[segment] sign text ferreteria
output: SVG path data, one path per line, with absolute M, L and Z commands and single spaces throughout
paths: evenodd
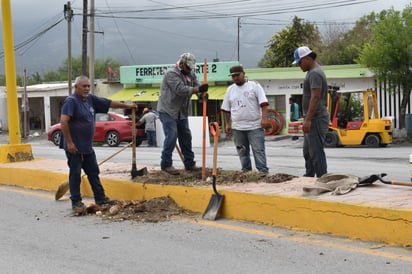
M 175 64 L 162 64 L 158 65 L 152 65 L 130 66 L 120 66 L 120 82 L 123 84 L 157 84 L 161 83 L 162 79 L 168 68 L 175 66 Z M 207 64 L 207 71 L 208 81 L 230 81 L 229 72 L 230 67 L 238 64 L 238 62 L 212 62 Z M 197 63 L 196 68 L 196 74 L 200 82 L 203 78 L 205 68 L 203 63 Z

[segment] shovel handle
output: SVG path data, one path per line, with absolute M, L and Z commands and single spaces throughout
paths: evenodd
M 389 182 L 391 183 L 389 184 L 395 185 L 410 186 L 412 186 L 412 183 L 410 182 L 394 181 L 393 180 Z
M 178 144 L 176 143 L 175 147 L 183 164 L 184 164 L 184 157 Z
M 125 145 L 119 150 L 110 156 L 98 163 L 99 166 L 111 159 L 115 156 L 117 155 L 126 149 L 133 144 L 132 143 L 131 141 L 130 143 L 129 143 Z
M 217 173 L 217 150 L 218 146 L 219 130 L 219 124 L 216 122 L 212 122 L 211 124 L 210 122 L 209 128 L 214 140 L 213 160 L 213 165 L 212 176 L 216 177 Z
M 133 137 L 132 144 L 132 164 L 135 164 L 136 162 L 136 108 L 132 108 L 132 139 Z

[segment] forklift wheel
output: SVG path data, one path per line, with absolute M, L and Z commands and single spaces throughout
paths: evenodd
M 328 148 L 337 147 L 338 143 L 338 137 L 335 131 L 330 131 L 326 133 L 325 140 L 325 147 L 330 147 Z
M 365 141 L 364 141 L 367 146 L 372 148 L 376 148 L 380 146 L 380 139 L 378 135 L 374 134 L 370 134 L 365 137 Z

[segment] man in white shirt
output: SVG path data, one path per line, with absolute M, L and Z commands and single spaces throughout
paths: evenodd
M 240 159 L 242 170 L 246 172 L 252 170 L 250 155 L 250 148 L 252 148 L 256 169 L 263 174 L 267 174 L 269 170 L 266 163 L 265 144 L 265 137 L 264 128 L 268 125 L 267 114 L 267 107 L 269 104 L 264 91 L 259 83 L 252 81 L 248 81 L 245 77 L 245 73 L 241 65 L 235 65 L 230 70 L 230 75 L 234 83 L 228 87 L 221 108 L 224 113 L 225 119 L 225 131 L 227 135 L 233 134 L 233 138 L 236 149 Z

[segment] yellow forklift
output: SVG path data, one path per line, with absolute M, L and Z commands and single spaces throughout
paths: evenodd
M 368 147 L 385 147 L 392 142 L 392 122 L 390 119 L 380 118 L 379 116 L 377 102 L 377 95 L 376 91 L 372 89 L 362 90 L 340 90 L 336 88 L 329 88 L 328 101 L 328 109 L 330 113 L 330 123 L 329 130 L 325 139 L 325 147 L 338 147 L 350 145 L 365 145 Z

